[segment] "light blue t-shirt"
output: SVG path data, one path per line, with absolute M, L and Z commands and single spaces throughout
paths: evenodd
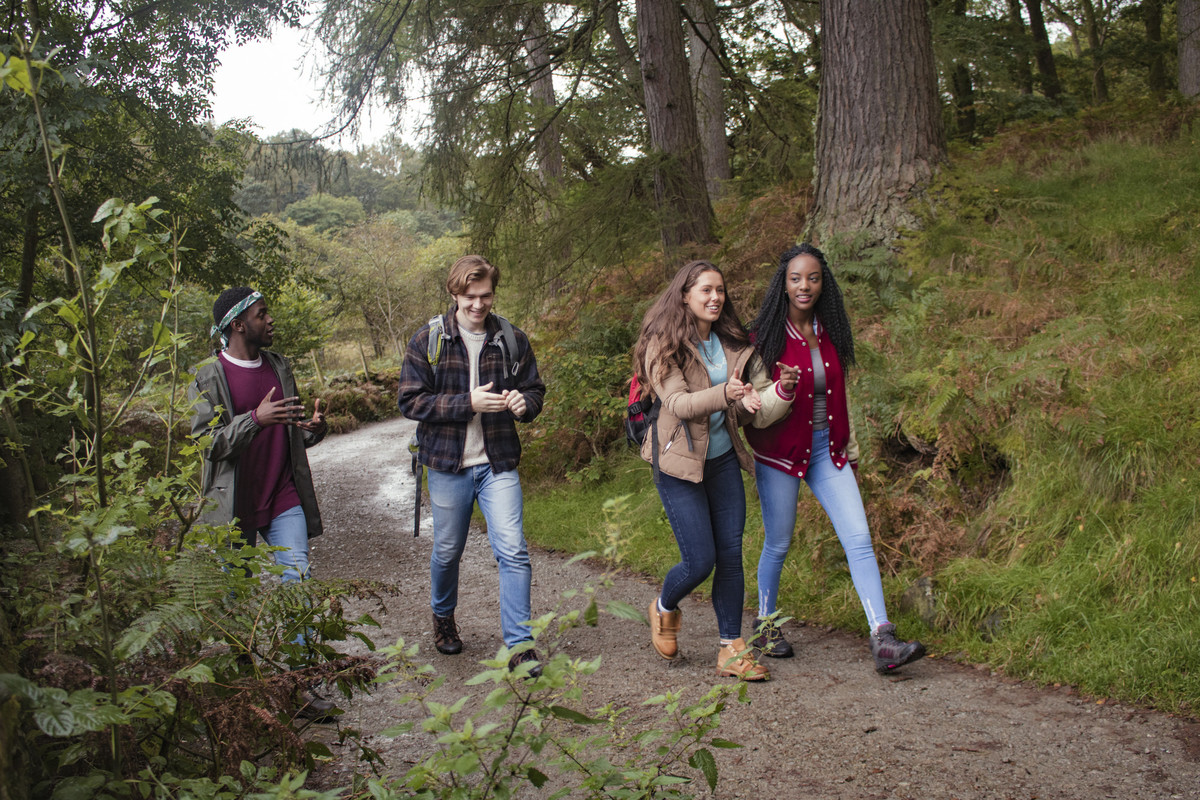
M 724 384 L 728 379 L 728 369 L 725 354 L 716 333 L 712 332 L 706 340 L 700 342 L 699 348 L 703 362 L 713 386 Z M 725 411 L 719 411 L 710 415 L 709 434 L 709 443 L 706 458 L 710 460 L 728 452 L 733 446 L 728 431 L 725 426 Z

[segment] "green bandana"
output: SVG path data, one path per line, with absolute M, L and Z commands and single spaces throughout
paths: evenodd
M 264 297 L 261 293 L 254 291 L 231 308 L 220 322 L 211 328 L 210 335 L 220 335 L 222 351 L 227 349 L 229 344 L 228 336 L 224 332 L 239 315 L 256 302 Z

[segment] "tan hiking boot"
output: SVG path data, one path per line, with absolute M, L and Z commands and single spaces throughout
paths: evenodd
M 717 675 L 724 677 L 736 677 L 742 680 L 751 681 L 769 680 L 770 674 L 768 668 L 756 662 L 752 651 L 741 637 L 726 645 L 722 646 L 718 654 L 717 669 Z
M 677 609 L 671 612 L 661 612 L 658 607 L 658 597 L 650 602 L 648 617 L 650 622 L 652 644 L 657 653 L 665 659 L 674 660 L 678 655 L 677 635 L 681 625 L 681 610 Z

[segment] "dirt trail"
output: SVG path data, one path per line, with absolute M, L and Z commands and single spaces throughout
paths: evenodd
M 1069 690 L 1041 689 L 995 676 L 989 671 L 930 658 L 905 668 L 900 676 L 880 677 L 873 671 L 865 638 L 827 628 L 791 623 L 786 632 L 799 654 L 794 660 L 771 660 L 772 681 L 750 687 L 751 704 L 732 704 L 722 716 L 720 735 L 745 747 L 716 752 L 720 775 L 717 798 L 1085 798 L 1200 798 L 1200 724 L 1127 705 L 1083 699 Z M 364 603 L 384 627 L 369 634 L 380 645 L 401 637 L 418 644 L 440 674 L 447 675 L 446 698 L 482 690 L 463 685 L 500 646 L 496 569 L 484 536 L 472 534 L 462 566 L 458 619 L 465 646 L 460 656 L 440 656 L 432 646 L 428 591 L 431 533 L 426 512 L 421 537 L 412 538 L 412 481 L 406 444 L 414 424 L 396 419 L 328 439 L 309 452 L 325 524 L 326 535 L 314 541 L 312 560 L 316 577 L 371 577 L 401 587 L 382 613 Z M 714 615 L 708 603 L 685 602 L 680 663 L 670 666 L 654 654 L 645 625 L 601 615 L 600 626 L 573 630 L 564 650 L 577 657 L 605 656 L 603 667 L 586 681 L 595 706 L 608 701 L 630 706 L 670 688 L 696 699 L 718 679 L 713 673 L 716 652 Z M 348 704 L 344 722 L 361 730 L 397 776 L 429 750 L 430 740 L 418 734 L 389 739 L 377 733 L 412 714 L 395 702 L 396 690 L 383 689 Z M 536 550 L 533 554 L 533 614 L 558 607 L 562 591 L 596 581 L 595 567 Z M 348 784 L 358 756 L 351 748 L 333 748 L 340 760 L 319 770 L 312 779 L 325 788 Z M 647 579 L 618 577 L 612 596 L 642 608 L 656 591 Z M 746 612 L 746 631 L 754 617 Z

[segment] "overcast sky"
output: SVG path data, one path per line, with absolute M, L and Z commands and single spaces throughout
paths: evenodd
M 220 57 L 221 63 L 215 74 L 213 101 L 213 122 L 219 125 L 234 119 L 250 118 L 256 133 L 264 138 L 296 127 L 314 133 L 326 127 L 333 117 L 333 109 L 319 103 L 321 83 L 313 74 L 313 58 L 305 56 L 304 31 L 278 27 L 269 40 L 255 42 L 225 51 Z M 387 131 L 387 114 L 375 113 L 372 120 L 365 121 L 358 140 L 364 143 L 378 141 Z M 355 141 L 345 137 L 329 144 L 334 147 L 353 149 Z

